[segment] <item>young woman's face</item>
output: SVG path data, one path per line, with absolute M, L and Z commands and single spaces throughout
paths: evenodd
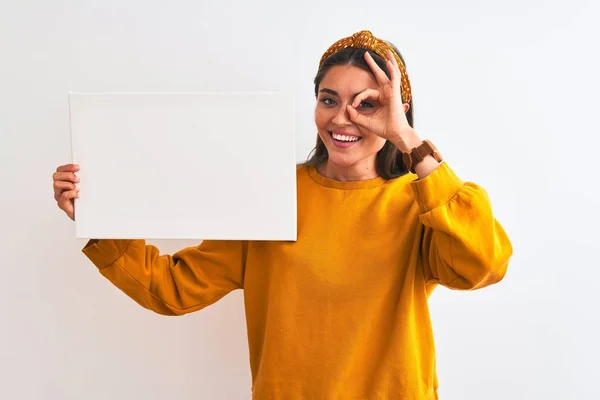
M 355 96 L 366 89 L 379 89 L 378 85 L 372 74 L 355 66 L 333 66 L 325 75 L 320 83 L 315 111 L 315 121 L 319 136 L 326 146 L 328 153 L 328 162 L 340 167 L 350 167 L 365 164 L 370 168 L 374 167 L 377 152 L 384 146 L 386 140 L 363 128 L 359 130 L 358 126 L 351 121 L 347 109 L 347 105 L 352 105 Z M 373 101 L 367 99 L 357 107 L 357 112 L 365 114 L 371 114 L 377 111 L 380 105 Z

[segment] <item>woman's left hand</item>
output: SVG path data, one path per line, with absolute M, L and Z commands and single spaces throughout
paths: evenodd
M 369 131 L 395 144 L 402 143 L 411 143 L 416 135 L 413 129 L 409 124 L 405 114 L 408 109 L 408 104 L 404 105 L 402 101 L 401 82 L 401 73 L 395 58 L 389 50 L 387 56 L 387 66 L 391 75 L 391 80 L 375 62 L 369 53 L 365 51 L 365 59 L 373 72 L 380 89 L 367 89 L 356 96 L 352 104 L 347 106 L 350 118 L 360 129 Z M 361 114 L 357 109 L 361 103 L 368 99 L 376 101 L 380 106 L 371 114 Z

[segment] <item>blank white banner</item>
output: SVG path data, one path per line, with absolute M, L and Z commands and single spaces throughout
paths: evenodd
M 76 238 L 212 239 L 235 240 L 296 240 L 296 176 L 294 122 L 294 94 L 278 92 L 246 93 L 69 93 L 73 163 L 80 164 L 80 198 L 75 201 Z

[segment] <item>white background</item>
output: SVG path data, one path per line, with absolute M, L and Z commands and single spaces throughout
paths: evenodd
M 600 399 L 598 283 L 600 279 L 598 189 L 597 176 L 599 67 L 597 18 L 600 8 L 594 0 L 565 2 L 534 0 L 475 1 L 303 2 L 297 5 L 259 0 L 252 2 L 144 1 L 3 1 L 0 10 L 0 183 L 2 187 L 0 305 L 0 399 L 250 399 L 250 380 L 242 295 L 238 290 L 202 312 L 178 318 L 161 317 L 141 308 L 104 280 L 80 251 L 85 241 L 74 239 L 74 224 L 57 208 L 52 196 L 51 176 L 57 165 L 70 162 L 67 91 L 225 91 L 292 90 L 307 96 L 297 106 L 297 158 L 303 160 L 314 144 L 312 82 L 320 55 L 333 41 L 364 28 L 395 43 L 406 57 L 414 92 L 416 129 L 434 141 L 462 179 L 475 181 L 489 190 L 496 213 L 514 242 L 515 254 L 504 282 L 483 291 L 463 293 L 440 288 L 430 300 L 437 343 L 441 398 L 445 400 L 518 399 Z M 172 252 L 196 241 L 154 241 L 163 252 Z

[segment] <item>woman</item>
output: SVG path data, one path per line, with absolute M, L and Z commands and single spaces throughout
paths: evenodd
M 254 399 L 437 399 L 434 341 L 427 300 L 436 285 L 465 290 L 485 287 L 503 279 L 513 249 L 506 233 L 494 217 L 486 191 L 475 184 L 461 181 L 430 143 L 421 139 L 413 127 L 411 89 L 403 59 L 395 48 L 364 30 L 335 43 L 323 56 L 315 79 L 317 140 L 316 153 L 297 169 L 298 201 L 298 238 L 297 242 L 237 241 L 203 241 L 199 246 L 186 248 L 172 255 L 159 255 L 158 249 L 140 240 L 92 240 L 82 249 L 100 273 L 140 305 L 163 315 L 181 315 L 202 309 L 236 289 L 244 289 Z M 60 207 L 73 219 L 73 199 L 78 197 L 74 164 L 59 167 L 54 175 L 55 197 Z

